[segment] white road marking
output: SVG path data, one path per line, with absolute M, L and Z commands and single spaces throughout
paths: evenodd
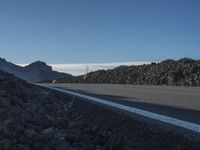
M 174 118 L 158 114 L 151 112 L 136 108 L 120 104 L 112 102 L 102 99 L 90 96 L 89 96 L 82 94 L 70 91 L 57 88 L 53 87 L 48 87 L 51 89 L 62 92 L 72 95 L 74 95 L 78 97 L 85 98 L 85 99 L 106 105 L 119 109 L 133 113 L 146 117 L 160 121 L 166 123 L 174 125 L 180 127 L 200 133 L 200 125 L 198 124 L 193 123 L 189 122 Z

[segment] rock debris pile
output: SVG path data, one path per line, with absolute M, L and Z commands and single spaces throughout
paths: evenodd
M 160 63 L 152 63 L 148 65 L 132 66 L 121 66 L 114 69 L 106 70 L 101 70 L 89 73 L 86 75 L 70 78 L 61 79 L 56 81 L 58 83 L 93 83 L 120 84 L 132 84 L 139 85 L 137 84 L 152 85 L 162 85 L 185 86 L 200 86 L 200 60 L 193 60 L 188 58 L 184 58 L 177 61 L 173 60 L 166 60 Z

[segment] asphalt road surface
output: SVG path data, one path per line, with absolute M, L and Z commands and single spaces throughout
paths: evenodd
M 79 93 L 96 97 L 119 103 L 149 111 L 159 114 L 168 116 L 187 121 L 194 123 L 200 124 L 200 87 L 187 87 L 167 86 L 163 86 L 129 85 L 107 84 L 43 84 L 41 85 L 58 87 L 62 88 Z

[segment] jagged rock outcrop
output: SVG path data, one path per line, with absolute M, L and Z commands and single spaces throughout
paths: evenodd
M 15 75 L 16 76 L 29 82 L 36 82 L 44 80 L 53 80 L 58 79 L 71 77 L 71 75 L 64 73 L 60 73 L 52 70 L 52 67 L 47 65 L 46 63 L 39 61 L 37 61 L 31 64 L 24 67 L 19 66 L 6 61 L 5 59 L 0 58 L 0 69 L 4 71 Z

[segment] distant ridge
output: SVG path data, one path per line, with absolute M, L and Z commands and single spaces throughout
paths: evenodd
M 145 65 L 134 66 L 120 66 L 113 69 L 107 70 L 101 70 L 89 73 L 88 74 L 75 77 L 71 78 L 65 78 L 58 80 L 55 81 L 58 83 L 87 83 L 120 84 L 128 84 L 143 85 L 141 84 L 150 85 L 165 85 L 188 86 L 200 86 L 200 60 L 195 60 L 188 58 L 183 58 L 176 61 L 177 60 L 168 59 L 163 61 L 159 63 L 153 63 Z M 45 81 L 48 82 L 53 82 L 51 81 Z
M 7 62 L 6 59 L 0 58 L 0 69 L 11 74 L 13 74 L 16 76 L 29 82 L 38 82 L 44 80 L 53 80 L 58 79 L 71 77 L 71 75 L 64 73 L 57 72 L 52 70 L 52 67 L 47 65 L 46 63 L 41 61 L 37 61 L 28 65 L 24 67 L 16 65 L 10 62 Z

